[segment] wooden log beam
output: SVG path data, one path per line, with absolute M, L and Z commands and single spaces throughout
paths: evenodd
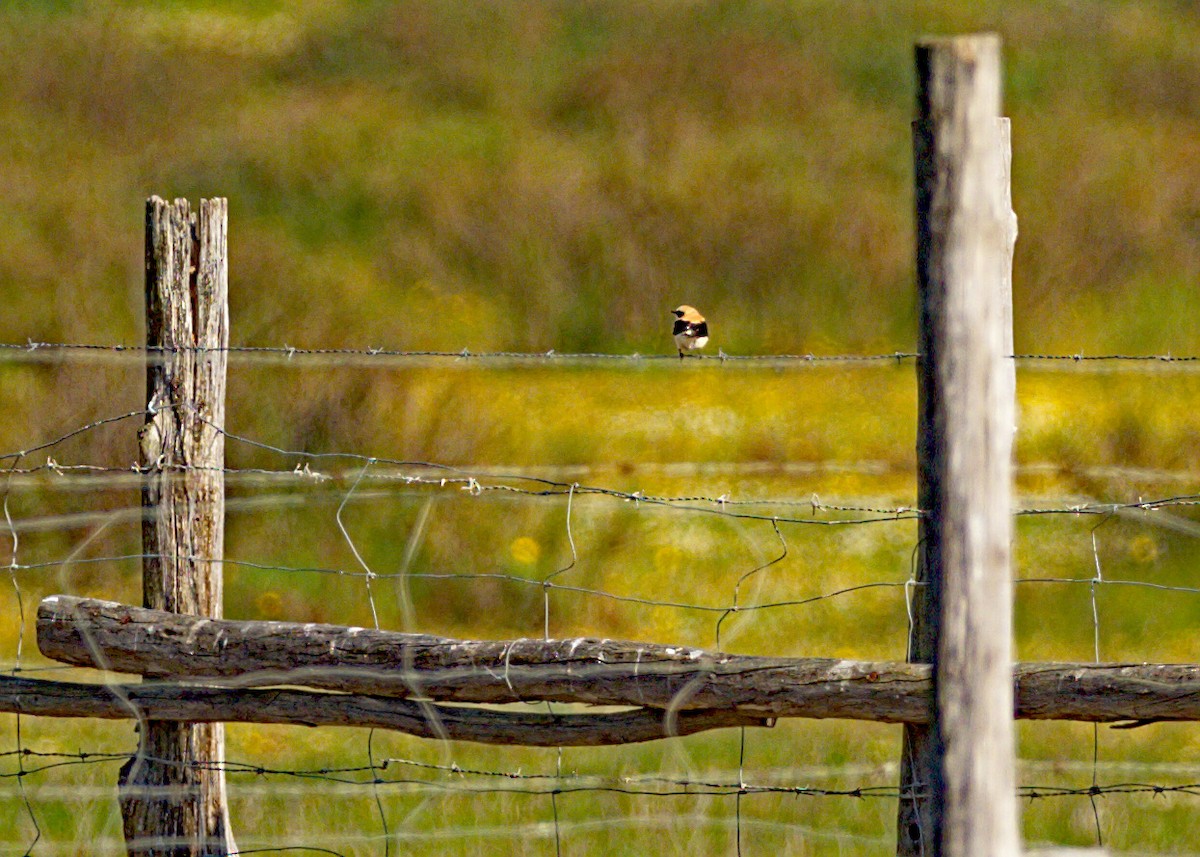
M 694 734 L 701 731 L 739 726 L 772 726 L 772 718 L 734 711 L 684 711 L 673 713 L 649 709 L 604 713 L 561 714 L 502 711 L 454 706 L 357 694 L 339 694 L 287 689 L 261 690 L 184 686 L 177 684 L 86 684 L 0 676 L 0 711 L 38 716 L 152 720 L 181 723 L 210 723 L 233 722 L 317 726 L 347 726 L 389 729 L 424 738 L 539 747 L 620 745 Z
M 731 655 L 687 647 L 596 639 L 477 641 L 328 625 L 256 621 L 213 620 L 76 597 L 53 596 L 40 603 L 37 624 L 38 646 L 46 656 L 71 664 L 237 688 L 294 685 L 378 696 L 426 698 L 475 704 L 544 701 L 647 707 L 675 711 L 731 709 L 762 717 L 840 718 L 892 723 L 928 724 L 932 689 L 930 665 L 814 658 L 781 658 Z M 1015 714 L 1018 718 L 1116 723 L 1200 720 L 1200 665 L 1020 663 L 1015 666 Z

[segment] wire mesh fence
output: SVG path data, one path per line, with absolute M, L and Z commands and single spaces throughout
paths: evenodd
M 379 627 L 473 639 L 609 637 L 753 654 L 903 660 L 919 511 L 913 508 L 911 355 L 785 359 L 783 372 L 739 372 L 759 362 L 661 361 L 648 374 L 606 356 L 553 365 L 554 357 L 447 355 L 372 381 L 360 409 L 339 414 L 348 426 L 391 413 L 376 447 L 344 446 L 308 406 L 329 401 L 286 373 L 315 373 L 326 388 L 353 386 L 372 360 L 433 357 L 319 349 L 320 365 L 290 364 L 283 348 L 267 350 L 279 364 L 244 363 L 253 397 L 231 397 L 227 450 L 227 616 Z M 771 729 L 731 729 L 627 747 L 538 749 L 424 740 L 378 730 L 230 724 L 226 764 L 232 814 L 242 852 L 383 853 L 615 853 L 644 850 L 648 835 L 667 853 L 886 853 L 895 848 L 898 726 L 855 722 L 782 720 Z M 1029 373 L 1045 364 L 1085 370 L 1093 360 L 1021 358 L 1017 528 L 1017 651 L 1021 660 L 1195 661 L 1191 630 L 1200 608 L 1194 574 L 1198 466 L 1172 439 L 1191 435 L 1192 376 L 1160 372 L 1194 358 L 1110 358 L 1111 375 Z M 56 666 L 35 652 L 31 620 L 40 597 L 57 592 L 139 603 L 141 506 L 133 437 L 146 412 L 129 401 L 92 402 L 51 428 L 29 407 L 31 430 L 0 444 L 8 590 L 5 670 L 9 673 L 117 682 L 122 677 Z M 1180 853 L 1188 848 L 1198 786 L 1192 725 L 1158 724 L 1122 731 L 1083 723 L 1021 723 L 1019 773 L 1027 841 L 1109 845 L 1114 851 Z M 8 849 L 38 854 L 123 852 L 115 772 L 137 747 L 132 724 L 3 716 L 0 774 Z M 129 365 L 96 361 L 96 348 L 57 349 L 53 360 L 110 378 L 99 386 L 136 389 L 145 356 L 135 348 Z M 23 345 L 0 377 L 9 389 L 39 370 Z M 540 399 L 534 388 L 564 371 L 567 378 Z M 767 442 L 790 424 L 799 441 Z M 526 710 L 568 712 L 572 706 L 541 703 Z M 54 386 L 56 415 L 72 411 Z M 679 386 L 696 391 L 681 414 Z

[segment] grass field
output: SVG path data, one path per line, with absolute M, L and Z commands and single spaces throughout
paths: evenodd
M 0 342 L 131 343 L 142 341 L 142 204 L 147 195 L 230 197 L 232 340 L 239 345 L 669 354 L 668 309 L 687 300 L 710 315 L 715 349 L 732 354 L 888 354 L 914 347 L 911 207 L 912 42 L 920 35 L 994 29 L 1005 39 L 1005 105 L 1014 127 L 1013 199 L 1020 221 L 1014 281 L 1016 351 L 1043 354 L 1200 354 L 1200 17 L 1180 2 L 577 2 L 56 2 L 25 0 L 0 8 L 0 182 L 8 212 L 0 221 Z M 910 519 L 834 527 L 802 522 L 853 518 L 832 505 L 891 508 L 913 505 L 915 387 L 911 363 L 749 365 L 708 361 L 532 366 L 301 359 L 285 364 L 233 361 L 228 411 L 229 467 L 283 472 L 229 476 L 227 615 L 405 628 L 475 638 L 541 636 L 547 619 L 540 580 L 572 563 L 549 598 L 549 631 L 714 646 L 724 606 L 790 602 L 725 618 L 721 645 L 745 653 L 903 658 L 915 526 Z M 785 722 L 769 731 L 727 732 L 617 750 L 549 751 L 446 745 L 359 730 L 229 727 L 231 812 L 241 848 L 358 854 L 555 854 L 628 853 L 735 854 L 772 855 L 883 854 L 894 851 L 894 799 L 815 793 L 896 786 L 899 728 L 840 722 Z M 1153 512 L 1018 517 L 1016 644 L 1021 659 L 1133 661 L 1197 661 L 1197 514 L 1180 505 Z M 1192 495 L 1200 478 L 1200 375 L 1190 365 L 1020 362 L 1017 500 L 1023 510 Z M 1050 797 L 1053 788 L 1197 782 L 1200 734 L 1194 725 L 1157 724 L 1126 732 L 1069 723 L 1019 725 L 1024 826 L 1029 843 L 1106 844 L 1116 854 L 1194 854 L 1198 798 L 1176 791 Z M 31 620 L 39 598 L 58 591 L 137 602 L 139 561 L 90 561 L 140 553 L 136 483 L 49 472 L 5 478 L 0 554 L 19 566 L 0 593 L 0 661 L 38 670 Z M 131 725 L 1 718 L 0 853 L 121 853 L 115 760 L 77 755 L 130 752 Z M 30 448 L 82 425 L 143 408 L 144 382 L 136 359 L 0 353 L 0 454 Z M 774 500 L 750 508 L 797 519 L 782 526 L 585 495 L 547 497 L 402 483 L 354 458 L 305 458 L 329 452 L 547 478 L 649 495 Z M 131 466 L 137 417 L 97 427 L 18 462 Z M 659 795 L 679 784 L 720 783 L 722 794 Z M 737 782 L 811 791 L 733 795 Z M 355 552 L 381 577 L 367 590 Z M 362 766 L 393 758 L 376 783 Z M 328 480 L 289 476 L 304 463 Z
M 565 853 L 631 853 L 651 834 L 673 843 L 664 853 L 732 853 L 736 846 L 738 769 L 751 785 L 837 791 L 895 787 L 899 729 L 867 724 L 799 721 L 747 733 L 744 758 L 736 731 L 618 750 L 575 750 L 551 751 L 445 745 L 356 730 L 231 726 L 228 756 L 239 765 L 293 773 L 231 773 L 231 804 L 241 848 L 322 847 L 346 855 L 384 851 L 383 809 L 393 848 L 432 854 L 553 853 L 556 826 Z M 814 510 L 810 503 L 894 508 L 912 503 L 914 384 L 911 365 L 748 370 L 700 362 L 616 370 L 497 369 L 390 370 L 365 409 L 363 421 L 392 427 L 393 437 L 380 447 L 330 445 L 309 452 L 355 451 L 385 459 L 428 460 L 654 495 L 776 499 L 747 509 L 811 520 L 847 519 L 853 514 Z M 541 636 L 546 616 L 539 581 L 572 561 L 564 498 L 398 484 L 381 461 L 358 483 L 360 462 L 280 454 L 230 439 L 230 466 L 288 472 L 301 462 L 329 480 L 230 476 L 226 582 L 230 616 L 372 625 L 477 638 Z M 1093 601 L 1089 585 L 1099 560 L 1104 578 L 1191 590 L 1199 545 L 1187 507 L 1114 516 L 1023 516 L 1017 520 L 1016 576 L 1080 581 L 1017 585 L 1017 653 L 1027 660 L 1091 660 L 1097 635 L 1104 661 L 1193 661 L 1200 594 L 1135 586 L 1100 586 Z M 770 521 L 743 521 L 580 494 L 573 501 L 569 528 L 577 559 L 548 601 L 552 636 L 593 635 L 716 647 L 718 622 L 742 576 L 782 553 Z M 1200 374 L 1184 369 L 1121 372 L 1051 371 L 1034 366 L 1019 374 L 1018 503 L 1023 508 L 1158 498 L 1185 493 L 1198 476 L 1193 443 L 1200 417 L 1179 404 L 1197 396 Z M 902 584 L 910 574 L 916 526 L 900 520 L 842 527 L 781 524 L 787 555 L 738 590 L 741 605 L 790 604 L 724 618 L 721 646 L 745 653 L 902 659 L 907 624 Z M 35 485 L 11 482 L 8 497 L 23 566 L 73 555 L 73 562 L 16 574 L 26 619 L 22 664 L 33 667 L 31 608 L 43 594 L 66 592 L 137 601 L 138 561 L 88 563 L 88 559 L 137 554 L 136 492 L 128 480 L 104 492 L 50 473 Z M 1024 724 L 1020 726 L 1021 785 L 1042 791 L 1136 782 L 1172 786 L 1194 781 L 1195 728 L 1168 723 L 1125 732 L 1100 729 L 1098 763 L 1093 765 L 1093 728 L 1084 724 Z M 769 791 L 740 798 L 742 843 L 751 853 L 812 854 L 886 853 L 892 849 L 894 801 Z M 96 760 L 21 778 L 45 838 L 33 853 L 88 853 L 100 840 L 119 853 L 119 818 L 111 797 L 118 761 Z M 1170 793 L 1099 796 L 1100 831 L 1115 853 L 1185 853 L 1193 837 L 1194 797 Z M 234 368 L 234 377 L 277 397 L 229 420 L 251 439 L 290 449 L 289 427 L 266 419 L 310 375 L 346 378 L 385 370 Z M 19 741 L 8 717 L 3 746 L 46 752 L 128 753 L 132 727 L 23 719 Z M 1028 841 L 1088 844 L 1098 830 L 1087 796 L 1045 797 L 1023 805 Z M 13 848 L 28 845 L 34 828 L 11 779 L 4 825 Z M 84 437 L 52 453 L 61 465 L 99 454 Z M 725 784 L 723 795 L 660 795 L 683 782 Z M 670 418 L 672 395 L 688 385 L 693 409 L 683 425 Z M 407 568 L 403 556 L 425 506 L 428 516 Z M 368 760 L 396 759 L 372 786 Z M 138 375 L 134 366 L 90 369 L 96 376 Z M 368 590 L 353 550 L 380 576 Z M 17 652 L 17 625 L 9 624 L 0 647 Z M 8 758 L 6 771 L 54 760 Z M 46 516 L 96 512 L 70 524 Z

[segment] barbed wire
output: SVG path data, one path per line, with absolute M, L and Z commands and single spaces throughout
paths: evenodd
M 626 461 L 616 464 L 561 464 L 533 465 L 503 464 L 441 465 L 429 462 L 428 467 L 454 467 L 465 473 L 492 475 L 501 474 L 509 478 L 534 478 L 562 484 L 584 484 L 581 480 L 603 474 L 616 474 L 625 479 L 641 475 L 670 479 L 689 479 L 700 477 L 761 478 L 834 475 L 878 476 L 911 472 L 910 463 L 890 462 L 874 459 L 830 461 L 716 461 Z M 128 487 L 139 483 L 144 470 L 135 463 L 123 466 L 59 462 L 49 455 L 44 462 L 26 467 L 10 467 L 4 471 L 13 487 L 36 485 L 50 487 L 85 484 L 87 489 Z M 1200 471 L 1102 465 L 1059 465 L 1048 462 L 1019 462 L 1014 465 L 1016 477 L 1058 475 L 1089 480 L 1156 483 L 1200 483 Z M 291 479 L 316 482 L 351 479 L 347 471 L 315 470 L 308 466 L 299 464 L 289 468 L 245 467 L 165 467 L 167 471 L 223 472 L 228 484 L 271 484 Z M 404 480 L 408 474 L 376 466 L 366 480 Z M 32 454 L 29 450 L 0 454 L 0 459 L 18 458 Z M 79 475 L 91 479 L 85 483 L 76 483 L 70 478 Z M 789 502 L 807 506 L 811 499 L 803 498 Z M 758 500 L 728 501 L 750 503 Z
M 64 359 L 73 354 L 84 360 L 97 359 L 135 360 L 144 364 L 146 356 L 185 353 L 224 353 L 232 357 L 272 363 L 313 362 L 418 362 L 429 361 L 454 365 L 473 362 L 547 365 L 551 364 L 669 362 L 680 362 L 676 353 L 606 352 L 561 352 L 555 349 L 543 351 L 473 350 L 401 349 L 369 346 L 351 347 L 328 347 L 231 345 L 223 348 L 56 342 L 30 340 L 24 343 L 0 343 L 0 358 L 34 360 Z M 717 348 L 716 353 L 693 353 L 683 362 L 834 365 L 910 363 L 921 357 L 918 352 L 905 350 L 877 353 L 816 354 L 812 353 L 732 354 Z M 1200 355 L 1104 353 L 1091 355 L 1080 352 L 1064 354 L 1027 352 L 1008 355 L 1008 359 L 1031 364 L 1147 364 L 1183 366 L 1200 363 Z
M 814 495 L 807 499 L 787 498 L 734 499 L 728 495 L 657 496 L 573 482 L 567 483 L 529 474 L 493 474 L 432 462 L 396 460 L 343 452 L 319 453 L 285 449 L 226 431 L 226 438 L 304 462 L 289 469 L 221 468 L 228 476 L 271 480 L 290 479 L 306 486 L 353 482 L 349 490 L 331 487 L 325 499 L 344 505 L 354 499 L 369 500 L 378 495 L 357 487 L 364 481 L 398 483 L 406 487 L 448 489 L 457 497 L 478 498 L 495 494 L 530 498 L 599 497 L 633 505 L 767 522 L 776 528 L 781 524 L 847 525 L 914 520 L 922 514 L 911 507 L 826 503 Z M 385 572 L 263 563 L 227 557 L 219 561 L 230 566 L 293 574 L 317 574 L 370 580 L 395 578 L 463 583 L 486 580 L 575 594 L 650 607 L 722 614 L 795 607 L 875 588 L 902 588 L 915 585 L 912 581 L 875 581 L 803 598 L 739 605 L 735 592 L 730 602 L 716 604 L 652 598 L 498 572 L 479 573 Z M 1122 503 L 1077 503 L 1016 509 L 1014 515 L 1108 516 L 1121 513 L 1148 513 L 1171 507 L 1200 505 L 1200 495 L 1188 494 Z M 104 522 L 142 520 L 144 513 L 140 505 L 65 516 L 32 517 L 10 525 L 10 532 L 95 525 Z M 140 561 L 148 558 L 141 553 L 106 557 L 72 557 L 38 563 L 11 563 L 11 570 L 25 572 L 95 563 Z M 78 474 L 90 479 L 113 474 L 138 485 L 144 477 L 138 469 L 84 467 Z M 67 431 L 59 438 L 33 447 L 39 452 L 91 428 L 133 417 L 142 412 L 128 412 Z M 228 499 L 229 510 L 279 505 L 285 497 L 275 496 Z M 1104 580 L 1101 586 L 1127 586 L 1192 593 L 1200 589 L 1138 581 Z M 1038 577 L 1017 579 L 1017 584 L 1094 584 L 1093 578 Z M 806 508 L 812 517 L 737 511 L 762 506 Z M 314 469 L 308 461 L 349 460 L 363 465 L 350 470 L 326 471 Z M 25 469 L 22 473 L 48 472 L 58 477 L 65 468 L 50 459 L 43 465 Z M 814 516 L 840 513 L 869 514 L 875 517 L 819 518 Z M 18 460 L 30 452 L 18 451 L 0 457 Z M 414 471 L 431 471 L 448 475 L 426 476 Z M 311 492 L 300 496 L 300 502 L 311 502 Z M 532 488 L 508 482 L 534 483 Z M 486 479 L 509 480 L 490 484 Z
M 144 757 L 161 765 L 199 771 L 220 770 L 227 774 L 259 778 L 318 780 L 345 786 L 402 786 L 471 794 L 511 793 L 532 796 L 586 792 L 603 792 L 640 796 L 726 796 L 734 794 L 898 799 L 902 796 L 920 797 L 921 791 L 902 790 L 898 786 L 873 784 L 834 788 L 766 782 L 746 782 L 735 776 L 719 778 L 652 775 L 612 776 L 571 772 L 541 773 L 473 768 L 456 764 L 438 764 L 398 758 L 383 758 L 374 764 L 286 768 L 233 760 L 216 763 L 182 763 L 172 759 Z M 1180 783 L 1121 781 L 1075 786 L 1048 784 L 1018 784 L 1016 794 L 1028 800 L 1068 797 L 1145 794 L 1155 796 L 1179 794 L 1200 798 L 1200 782 L 1191 780 Z M 18 779 L 36 776 L 65 767 L 124 763 L 136 756 L 126 752 L 46 752 L 27 749 L 0 752 L 0 760 L 16 758 L 39 761 L 15 771 L 0 770 L 0 779 Z M 425 771 L 446 776 L 441 780 L 392 773 L 392 769 Z M 846 776 L 845 768 L 839 767 L 813 772 L 832 777 Z M 892 776 L 897 765 L 872 766 L 880 775 Z M 1183 772 L 1195 774 L 1195 766 L 1166 766 Z M 470 780 L 499 781 L 497 785 L 471 784 Z M 1108 762 L 1098 766 L 1102 769 L 1128 766 Z M 790 768 L 781 774 L 788 777 L 794 773 Z M 1030 760 L 1017 760 L 1023 768 Z M 1165 767 L 1148 763 L 1148 769 Z
M 733 497 L 731 493 L 697 492 L 680 495 L 615 489 L 546 470 L 447 465 L 429 461 L 407 461 L 346 452 L 317 453 L 288 449 L 222 430 L 226 440 L 287 458 L 289 467 L 219 468 L 233 487 L 301 487 L 297 502 L 338 501 L 338 529 L 360 564 L 351 568 L 287 565 L 231 557 L 220 561 L 226 566 L 288 574 L 334 575 L 361 582 L 378 625 L 371 581 L 494 582 L 544 592 L 538 630 L 550 636 L 552 592 L 674 611 L 693 612 L 715 622 L 718 636 L 725 617 L 816 604 L 870 590 L 910 590 L 919 585 L 913 579 L 875 580 L 795 598 L 743 599 L 739 587 L 787 557 L 796 531 L 782 532 L 780 526 L 878 524 L 919 519 L 920 510 L 889 502 L 830 502 L 819 497 Z M 566 505 L 562 531 L 571 545 L 571 562 L 543 577 L 502 572 L 435 573 L 418 570 L 378 571 L 359 554 L 354 528 L 339 516 L 349 504 L 400 494 L 413 497 L 452 496 L 467 499 L 546 500 Z M 651 798 L 706 796 L 732 799 L 739 844 L 743 818 L 740 799 L 763 795 L 895 800 L 902 795 L 898 786 L 868 783 L 827 788 L 797 781 L 778 781 L 752 768 L 747 777 L 744 732 L 735 770 L 674 775 L 579 774 L 563 770 L 561 752 L 553 771 L 495 770 L 445 763 L 412 763 L 390 758 L 376 760 L 368 737 L 368 765 L 308 769 L 232 761 L 219 767 L 238 778 L 292 779 L 371 790 L 379 809 L 383 842 L 406 834 L 391 832 L 378 790 L 404 789 L 422 796 L 512 794 L 555 799 L 572 794 L 602 793 Z M 747 563 L 714 598 L 675 598 L 572 583 L 557 576 L 572 570 L 578 557 L 572 523 L 588 498 L 633 508 L 709 516 L 772 527 L 780 553 Z M 28 460 L 90 430 L 145 415 L 146 411 L 132 411 L 90 422 L 27 449 L 1 454 L 6 529 L 14 541 L 9 571 L 15 586 L 18 577 L 78 565 L 142 562 L 149 556 L 141 553 L 83 556 L 78 547 L 67 556 L 30 563 L 19 555 L 15 538 L 21 533 L 142 519 L 141 507 L 127 506 L 69 515 L 9 515 L 7 497 L 21 490 L 40 490 L 72 479 L 81 492 L 103 487 L 137 487 L 146 477 L 140 468 L 58 463 L 51 457 L 33 466 Z M 1101 525 L 1120 516 L 1156 521 L 1189 533 L 1190 520 L 1163 517 L 1171 509 L 1200 505 L 1200 494 L 1163 492 L 1148 499 L 1113 503 L 1081 498 L 1025 505 L 1013 511 L 1016 516 L 1091 516 Z M 1025 799 L 1084 798 L 1092 802 L 1098 839 L 1101 829 L 1097 798 L 1122 795 L 1200 796 L 1200 783 L 1100 782 L 1098 772 L 1105 769 L 1094 730 L 1089 785 L 1025 784 L 1017 792 Z M 0 779 L 19 784 L 76 765 L 122 763 L 132 757 L 127 753 L 38 753 L 27 746 L 18 732 L 18 750 L 0 756 L 17 762 L 17 771 L 0 771 Z M 1093 626 L 1099 660 L 1100 620 L 1095 593 L 1111 587 L 1137 587 L 1173 594 L 1200 594 L 1200 588 L 1103 576 L 1093 530 L 1094 573 L 1079 577 L 1045 575 L 1016 579 L 1016 586 L 1089 586 Z M 288 493 L 228 498 L 229 510 L 277 506 L 290 501 Z M 556 845 L 572 823 L 561 819 L 554 802 L 552 827 Z M 19 651 L 11 673 L 71 669 L 25 665 Z M 485 360 L 563 358 L 496 353 Z M 1161 359 L 1112 355 L 1074 362 Z M 22 792 L 37 838 L 43 834 L 33 807 Z M 436 353 L 436 359 L 469 360 L 477 355 Z M 1018 359 L 1066 361 L 1067 357 L 1018 355 Z M 863 356 L 864 362 L 897 359 L 897 355 Z M 848 467 L 879 468 L 880 462 L 858 462 Z M 637 356 L 596 356 L 606 359 L 650 359 Z M 1170 358 L 1169 363 L 1190 362 L 1197 358 Z M 1181 472 L 1174 481 L 1191 481 Z
M 322 795 L 356 795 L 368 790 L 420 798 L 451 797 L 493 799 L 505 796 L 549 799 L 608 794 L 628 799 L 760 798 L 781 797 L 892 803 L 902 797 L 915 797 L 921 794 L 871 782 L 831 787 L 788 781 L 789 770 L 781 780 L 744 779 L 740 770 L 714 771 L 700 777 L 667 775 L 611 776 L 571 772 L 541 774 L 515 770 L 494 770 L 386 758 L 368 765 L 290 768 L 235 761 L 214 765 L 187 765 L 191 770 L 222 770 L 230 779 L 232 792 L 251 799 L 257 794 L 276 798 L 293 796 L 279 784 L 291 780 L 305 784 L 295 795 L 306 794 L 310 784 L 319 784 Z M 1018 797 L 1030 803 L 1066 799 L 1200 797 L 1200 782 L 1168 782 L 1115 780 L 1082 786 L 1032 782 L 1020 783 L 1015 790 Z M 132 755 L 112 753 L 43 753 L 23 751 L 27 759 L 46 759 L 44 764 L 26 766 L 23 772 L 0 772 L 0 782 L 37 780 L 65 767 L 125 763 Z M 673 811 L 654 823 L 669 827 L 681 824 L 752 827 L 772 822 L 759 818 L 720 818 L 707 813 L 690 821 Z M 580 819 L 537 822 L 546 840 L 576 833 L 586 826 L 611 827 L 611 818 Z M 432 830 L 400 828 L 393 834 L 399 842 L 454 837 L 457 831 L 439 826 Z M 324 836 L 303 836 L 300 844 L 250 848 L 244 851 L 318 850 Z M 803 826 L 797 831 L 789 821 L 786 828 L 793 836 L 844 839 L 842 832 L 827 832 Z M 523 827 L 516 818 L 501 826 L 484 826 L 488 837 L 517 834 Z M 888 847 L 890 834 L 852 834 L 847 841 Z M 335 834 L 340 847 L 361 839 L 382 842 L 386 835 Z M 45 797 L 61 800 L 72 795 L 81 800 L 97 796 L 79 788 Z M 843 777 L 845 771 L 831 768 L 823 772 L 826 776 Z M 892 766 L 878 766 L 877 774 L 893 776 Z M 627 819 L 625 823 L 645 823 L 645 815 Z M 35 785 L 29 791 L 36 800 L 44 796 Z M 119 849 L 122 841 L 115 839 L 110 844 Z M 425 776 L 408 774 L 409 770 L 424 772 Z M 254 783 L 264 783 L 256 793 Z
M 553 471 L 512 468 L 494 469 L 374 456 L 356 453 L 289 450 L 231 432 L 203 420 L 229 440 L 295 460 L 295 465 L 287 469 L 177 466 L 164 468 L 175 473 L 220 471 L 232 485 L 289 481 L 307 485 L 353 481 L 396 482 L 406 487 L 458 489 L 471 496 L 501 493 L 531 497 L 552 497 L 566 495 L 603 496 L 622 502 L 781 523 L 837 526 L 919 518 L 923 512 L 907 504 L 891 505 L 823 501 L 815 492 L 804 498 L 735 498 L 728 492 L 718 495 L 659 495 L 563 481 L 549 474 Z M 48 480 L 35 483 L 38 487 L 68 485 L 90 491 L 102 487 L 137 487 L 145 476 L 139 464 L 121 467 L 86 464 L 61 464 L 48 455 L 44 463 L 22 468 L 19 463 L 33 454 L 43 452 L 91 430 L 147 414 L 146 410 L 134 410 L 92 421 L 27 448 L 0 454 L 0 462 L 10 462 L 4 470 L 6 496 L 12 489 L 35 485 L 23 480 L 45 474 Z M 1190 493 L 1121 502 L 1100 501 L 1085 498 L 1048 505 L 1018 507 L 1013 514 L 1020 516 L 1055 515 L 1104 515 L 1200 505 L 1200 494 Z M 1126 475 L 1185 482 L 1190 474 L 1134 469 Z M 363 466 L 352 471 L 314 469 L 310 463 L 325 460 L 353 461 Z M 84 526 L 98 515 L 117 513 L 105 512 L 55 518 L 54 526 Z M 809 517 L 800 518 L 790 514 L 737 511 L 757 507 L 809 510 Z M 841 464 L 838 471 L 878 471 L 880 462 Z M 283 501 L 279 498 L 230 499 L 231 508 Z M 872 516 L 865 518 L 816 518 L 820 515 L 844 513 Z M 675 466 L 673 471 L 694 474 L 699 465 Z M 1093 476 L 1115 476 L 1111 468 L 1099 468 Z M 767 472 L 788 467 L 783 463 L 765 466 Z M 1031 472 L 1043 473 L 1045 465 L 1030 465 Z M 765 469 L 755 462 L 748 470 L 761 473 Z M 434 476 L 420 475 L 421 470 L 451 475 Z M 533 484 L 539 487 L 529 489 L 513 483 Z M 140 515 L 140 511 L 129 509 L 125 513 Z
M 617 501 L 783 523 L 839 525 L 871 523 L 919 518 L 924 512 L 909 505 L 886 505 L 824 501 L 815 493 L 806 498 L 768 497 L 738 499 L 729 494 L 658 495 L 562 481 L 553 478 L 422 461 L 402 462 L 363 456 L 364 462 L 464 474 L 452 476 L 423 476 L 400 470 L 327 471 L 299 465 L 289 469 L 171 466 L 162 469 L 183 476 L 188 472 L 221 472 L 229 485 L 247 487 L 285 483 L 325 489 L 331 496 L 343 497 L 336 486 L 349 481 L 396 483 L 413 491 L 356 491 L 354 496 L 364 499 L 399 495 L 422 496 L 427 488 L 448 489 L 457 496 L 479 497 L 495 493 L 536 498 L 550 498 L 570 495 L 606 497 Z M 103 488 L 135 488 L 143 484 L 145 475 L 139 466 L 111 467 L 92 465 L 63 465 L 49 458 L 46 463 L 28 468 L 12 468 L 7 471 L 12 489 L 60 488 L 90 492 Z M 1120 502 L 1081 499 L 1064 501 L 1056 505 L 1020 506 L 1012 510 L 1015 516 L 1069 515 L 1078 516 L 1141 512 L 1200 505 L 1200 494 L 1182 494 Z M 43 522 L 50 528 L 84 526 L 106 515 L 141 516 L 139 506 L 100 512 L 55 516 Z M 287 503 L 291 493 L 227 499 L 227 509 L 235 510 Z M 741 514 L 727 509 L 754 508 L 807 509 L 811 517 L 801 518 L 784 514 Z M 816 520 L 818 515 L 842 513 L 867 514 L 871 518 Z M 500 481 L 533 481 L 544 487 L 532 490 Z M 28 518 L 23 526 L 44 529 L 42 518 Z M 326 454 L 288 451 L 294 456 L 309 457 Z M 314 496 L 311 491 L 295 502 L 309 502 Z M 17 458 L 28 453 L 15 452 L 0 457 Z M 45 479 L 21 479 L 43 475 Z
M 264 362 L 337 361 L 353 358 L 375 361 L 431 361 L 454 364 L 469 362 L 558 364 L 680 361 L 676 353 L 560 352 L 554 349 L 543 351 L 473 351 L 468 348 L 457 350 L 406 350 L 381 347 L 314 347 L 233 345 L 221 348 L 42 342 L 0 343 L 0 355 L 16 359 L 58 359 L 75 352 L 88 359 L 88 355 L 105 355 L 119 359 L 133 359 L 144 364 L 146 356 L 186 353 L 220 353 Z M 773 362 L 819 364 L 899 363 L 917 359 L 917 353 L 901 351 L 875 354 L 728 354 L 719 348 L 714 354 L 690 354 L 686 360 L 725 363 L 768 363 Z

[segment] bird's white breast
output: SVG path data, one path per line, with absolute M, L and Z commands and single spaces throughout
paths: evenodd
M 691 334 L 685 332 L 676 335 L 674 338 L 678 348 L 691 350 L 697 348 L 703 348 L 709 340 L 707 336 L 697 337 Z

